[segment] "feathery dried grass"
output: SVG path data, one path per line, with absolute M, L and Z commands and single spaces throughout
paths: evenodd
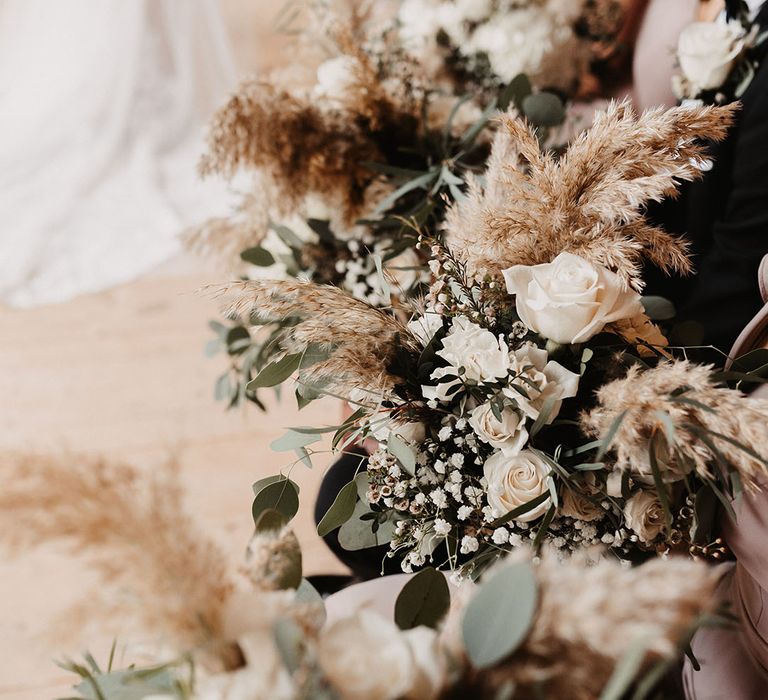
M 222 615 L 226 602 L 233 589 L 233 582 L 225 556 L 214 543 L 199 532 L 183 509 L 181 491 L 171 465 L 147 475 L 126 464 L 108 461 L 99 457 L 76 455 L 61 457 L 42 454 L 11 453 L 0 458 L 4 486 L 0 495 L 0 544 L 13 551 L 56 541 L 64 542 L 74 554 L 86 555 L 105 583 L 120 595 L 112 597 L 109 606 L 119 613 L 129 608 L 132 617 L 148 630 L 161 634 L 182 650 L 198 647 L 221 639 Z
M 594 700 L 599 697 L 617 664 L 636 642 L 643 641 L 646 651 L 644 668 L 663 658 L 673 657 L 698 617 L 715 609 L 715 588 L 720 574 L 702 563 L 683 559 L 653 560 L 636 568 L 625 568 L 617 561 L 607 558 L 588 566 L 578 556 L 561 562 L 555 553 L 545 550 L 540 562 L 534 568 L 539 585 L 539 606 L 530 634 L 521 647 L 512 656 L 488 672 L 479 673 L 467 682 L 476 697 L 496 697 L 495 692 L 511 680 L 515 686 L 515 699 L 544 697 L 568 700 Z M 518 553 L 515 558 L 529 558 L 531 553 Z
M 215 173 L 231 177 L 241 166 L 260 169 L 273 180 L 277 189 L 287 200 L 283 206 L 288 207 L 299 202 L 309 193 L 345 193 L 346 213 L 351 220 L 363 199 L 363 192 L 374 177 L 360 163 L 380 159 L 380 153 L 363 128 L 347 115 L 337 110 L 325 111 L 307 97 L 297 96 L 266 82 L 250 81 L 243 84 L 237 92 L 214 117 L 209 134 L 209 151 L 201 161 L 200 170 L 203 175 Z
M 691 269 L 685 243 L 646 222 L 643 209 L 648 202 L 676 196 L 678 181 L 699 179 L 702 171 L 695 165 L 705 157 L 706 150 L 702 140 L 723 140 L 733 120 L 737 106 L 655 109 L 636 116 L 628 100 L 613 104 L 596 116 L 592 127 L 577 138 L 560 160 L 542 151 L 532 129 L 511 114 L 502 117 L 486 179 L 486 187 L 472 181 L 467 200 L 454 204 L 445 220 L 448 245 L 477 271 L 495 274 L 514 264 L 530 265 L 548 262 L 565 250 L 616 271 L 626 282 L 641 290 L 641 259 L 647 258 L 666 272 L 688 273 Z
M 617 458 L 616 468 L 633 471 L 648 463 L 649 442 L 654 435 L 667 435 L 669 428 L 662 416 L 668 416 L 674 429 L 674 445 L 668 446 L 667 467 L 680 472 L 684 456 L 701 476 L 712 477 L 711 466 L 721 456 L 738 471 L 745 486 L 755 488 L 759 478 L 768 472 L 766 464 L 751 453 L 737 446 L 734 441 L 750 450 L 763 451 L 768 443 L 768 399 L 748 399 L 739 391 L 715 385 L 711 378 L 712 367 L 692 364 L 686 361 L 662 362 L 655 368 L 643 372 L 633 366 L 624 378 L 606 384 L 597 392 L 598 406 L 581 415 L 581 425 L 586 434 L 594 437 L 605 435 L 620 415 L 624 414 L 611 447 Z M 671 393 L 685 388 L 678 401 Z M 703 433 L 710 445 L 700 438 Z
M 391 391 L 401 380 L 389 371 L 398 346 L 414 353 L 419 353 L 419 343 L 403 324 L 387 312 L 353 298 L 337 288 L 299 281 L 253 280 L 207 288 L 216 297 L 224 297 L 228 302 L 226 314 L 241 317 L 246 322 L 254 316 L 266 319 L 295 317 L 301 320 L 287 329 L 283 344 L 288 352 L 303 352 L 310 344 L 334 351 L 328 359 L 313 365 L 302 372 L 302 381 L 324 383 L 328 389 L 346 392 L 358 388 L 374 393 Z

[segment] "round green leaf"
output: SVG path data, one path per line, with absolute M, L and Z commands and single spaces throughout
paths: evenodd
M 255 524 L 266 510 L 274 510 L 281 514 L 288 522 L 294 517 L 299 508 L 299 495 L 298 488 L 294 482 L 284 477 L 280 477 L 264 486 L 256 493 L 252 506 L 252 513 Z
M 522 105 L 522 109 L 525 115 L 534 126 L 553 127 L 562 124 L 565 118 L 565 108 L 560 98 L 551 93 L 542 92 L 529 95 L 523 99 Z
M 516 563 L 504 567 L 496 572 L 479 590 L 468 604 L 462 622 L 462 632 L 465 648 L 472 664 L 477 668 L 488 668 L 512 654 L 528 635 L 536 609 L 538 596 L 536 579 L 532 567 L 526 563 Z
M 450 605 L 450 594 L 447 582 L 444 575 L 432 567 L 428 567 L 418 573 L 406 583 L 397 598 L 394 611 L 395 621 L 399 628 L 406 630 L 411 629 L 420 625 L 435 628 L 446 613 Z
M 240 256 L 243 261 L 257 266 L 267 267 L 272 265 L 276 262 L 274 256 L 267 250 L 260 246 L 256 246 L 243 251 Z
M 317 527 L 318 536 L 324 537 L 332 531 L 341 526 L 351 518 L 354 512 L 357 499 L 357 483 L 353 480 L 345 485 L 338 493 L 332 505 L 324 515 Z

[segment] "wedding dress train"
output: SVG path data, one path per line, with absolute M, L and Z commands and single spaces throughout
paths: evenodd
M 222 209 L 227 195 L 221 184 L 198 181 L 195 165 L 202 149 L 205 122 L 233 85 L 235 73 L 216 0 L 98 0 L 3 0 L 0 4 L 0 302 L 19 307 L 60 301 L 132 279 L 180 250 L 179 231 Z

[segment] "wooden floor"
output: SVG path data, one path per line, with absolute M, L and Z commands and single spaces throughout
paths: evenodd
M 206 358 L 202 347 L 211 336 L 206 321 L 217 314 L 214 303 L 193 294 L 203 284 L 221 281 L 221 270 L 187 256 L 127 285 L 60 305 L 21 311 L 0 310 L 0 449 L 37 448 L 86 450 L 126 459 L 147 470 L 174 454 L 180 459 L 189 507 L 204 527 L 224 543 L 234 558 L 241 556 L 252 526 L 250 516 L 251 482 L 281 470 L 286 456 L 270 452 L 268 445 L 288 426 L 332 421 L 339 411 L 337 405 L 316 403 L 297 416 L 292 401 L 270 407 L 268 416 L 254 410 L 227 412 L 212 397 L 213 381 L 223 366 L 223 358 Z M 84 650 L 87 643 L 98 654 L 112 639 L 96 624 L 95 632 L 81 627 L 51 632 L 58 616 L 96 584 L 82 564 L 52 546 L 0 564 L 0 699 L 45 700 L 65 696 L 72 677 L 54 666 L 53 659 Z M 275 39 L 265 39 L 270 20 L 282 0 L 223 0 L 240 65 L 248 69 L 275 59 Z M 310 508 L 327 459 L 318 459 L 314 471 L 303 467 L 292 474 L 302 488 L 303 509 L 296 518 L 297 533 L 303 545 L 306 573 L 344 571 L 314 532 Z

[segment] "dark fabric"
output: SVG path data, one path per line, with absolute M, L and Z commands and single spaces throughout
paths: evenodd
M 366 580 L 379 577 L 382 573 L 387 574 L 402 573 L 398 559 L 387 558 L 386 554 L 390 551 L 388 545 L 364 550 L 352 551 L 345 550 L 338 542 L 338 530 L 335 530 L 323 538 L 325 542 L 339 560 L 343 562 L 357 579 Z M 367 463 L 367 454 L 361 451 L 356 453 L 345 453 L 329 468 L 323 479 L 315 506 L 315 520 L 318 524 L 334 501 L 341 489 L 354 478 L 355 474 L 366 469 Z
M 685 280 L 666 280 L 656 271 L 648 271 L 646 293 L 667 296 L 677 305 L 680 320 L 697 322 L 703 326 L 704 340 L 727 353 L 740 332 L 762 307 L 757 275 L 761 259 L 768 251 L 768 61 L 763 59 L 753 80 L 742 98 L 742 108 L 727 139 L 719 144 L 713 144 L 710 151 L 714 166 L 701 180 L 684 186 L 680 199 L 650 209 L 650 217 L 669 231 L 686 236 L 692 244 L 696 274 Z M 768 5 L 763 5 L 757 19 L 763 26 L 768 25 Z M 768 51 L 768 41 L 761 50 Z

